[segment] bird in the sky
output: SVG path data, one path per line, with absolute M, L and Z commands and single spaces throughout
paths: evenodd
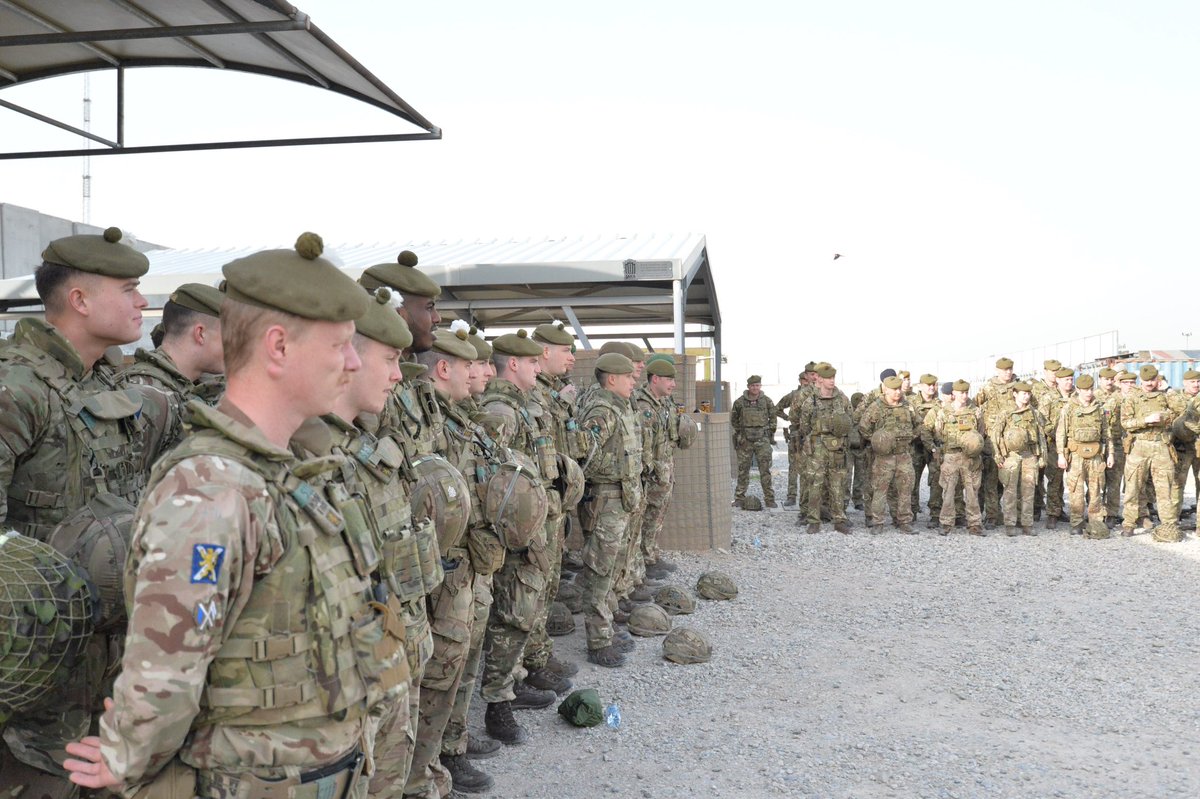
M 833 260 L 837 260 L 838 258 L 843 257 L 840 253 L 835 253 L 833 257 Z

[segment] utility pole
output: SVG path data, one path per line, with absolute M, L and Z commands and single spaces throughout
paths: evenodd
M 83 155 L 82 193 L 82 222 L 90 225 L 91 197 L 90 155 Z M 84 73 L 83 115 L 83 131 L 91 133 L 91 113 L 90 74 Z M 84 137 L 84 148 L 90 150 L 91 144 L 91 139 Z

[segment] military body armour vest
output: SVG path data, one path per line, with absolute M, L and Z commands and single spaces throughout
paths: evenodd
M 1101 441 L 1103 414 L 1103 410 L 1098 402 L 1094 402 L 1087 406 L 1083 406 L 1076 402 L 1070 402 L 1067 406 L 1067 434 L 1070 441 L 1082 443 L 1095 443 Z
M 945 450 L 950 451 L 956 451 L 961 450 L 963 446 L 962 437 L 968 432 L 978 432 L 978 418 L 973 408 L 966 407 L 956 410 L 949 408 L 940 411 L 941 431 Z
M 584 465 L 584 473 L 590 483 L 619 483 L 622 488 L 623 503 L 628 509 L 639 504 L 641 499 L 642 441 L 627 400 L 607 390 L 600 389 L 589 395 L 589 403 L 582 411 L 584 431 L 591 430 L 594 436 L 600 432 L 600 426 L 594 423 L 598 416 L 605 415 L 611 426 L 611 435 L 602 444 L 597 438 L 593 443 Z

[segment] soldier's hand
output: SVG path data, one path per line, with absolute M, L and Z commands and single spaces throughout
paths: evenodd
M 1058 468 L 1064 470 L 1068 468 L 1066 459 L 1063 455 L 1059 455 L 1057 459 Z
M 72 783 L 88 788 L 109 788 L 121 784 L 121 780 L 112 774 L 102 759 L 100 750 L 101 742 L 98 736 L 87 736 L 77 742 L 66 743 L 65 752 L 75 757 L 64 760 L 63 765 Z M 106 712 L 112 709 L 113 703 L 109 697 L 104 702 Z
M 561 396 L 569 400 L 573 399 L 577 392 L 577 387 L 573 384 L 566 384 L 559 393 Z
M 1160 411 L 1156 411 L 1146 416 L 1144 421 L 1148 425 L 1153 425 L 1161 423 L 1164 418 L 1164 412 Z
M 1115 460 L 1114 455 L 1110 453 L 1107 458 L 1107 467 L 1112 469 L 1115 465 Z

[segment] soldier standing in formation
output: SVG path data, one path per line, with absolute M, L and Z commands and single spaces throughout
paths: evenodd
M 1109 534 L 1104 517 L 1104 489 L 1107 469 L 1115 464 L 1112 452 L 1114 445 L 1106 413 L 1094 395 L 1094 379 L 1089 375 L 1081 375 L 1075 384 L 1076 391 L 1062 407 L 1056 430 L 1058 467 L 1065 472 L 1069 502 L 1069 522 L 1072 535 L 1083 534 L 1086 521 L 1089 535 L 1094 538 L 1107 538 Z
M 940 463 L 942 502 L 939 521 L 942 535 L 948 535 L 955 523 L 957 500 L 961 497 L 964 505 L 969 534 L 984 536 L 983 520 L 979 504 L 979 494 L 984 446 L 984 425 L 982 410 L 969 402 L 970 383 L 960 380 L 952 383 L 952 400 L 949 406 L 929 409 L 923 421 L 921 435 L 928 448 Z
M 911 504 L 915 514 L 920 512 L 920 485 L 922 474 L 927 471 L 927 481 L 929 492 L 927 507 L 929 515 L 928 527 L 932 529 L 936 527 L 942 503 L 942 490 L 940 478 L 940 463 L 935 457 L 923 435 L 913 440 L 913 457 L 914 479 Z M 918 419 L 924 422 L 932 410 L 942 407 L 938 395 L 937 377 L 930 374 L 922 374 L 919 379 L 916 392 L 909 398 Z
M 762 378 L 753 374 L 747 381 L 747 390 L 734 402 L 731 414 L 731 422 L 738 465 L 738 474 L 733 505 L 740 508 L 748 486 L 751 463 L 757 461 L 764 503 L 767 508 L 777 507 L 775 500 L 771 474 L 772 458 L 772 448 L 777 421 L 773 402 L 762 391 Z
M 1001 500 L 1005 529 L 1009 536 L 1017 536 L 1017 525 L 1025 535 L 1033 535 L 1034 509 L 1038 471 L 1043 465 L 1046 450 L 1045 439 L 1045 420 L 1031 404 L 1032 394 L 1030 384 L 1016 381 L 1012 387 L 1013 408 L 999 411 L 993 416 L 989 436 L 997 456 L 1003 492 Z
M 1013 390 L 1015 385 L 1014 362 L 1005 356 L 995 362 L 995 375 L 984 384 L 977 393 L 976 402 L 982 409 L 985 430 L 991 430 L 1003 416 L 1015 409 Z M 995 441 L 990 436 L 985 443 L 982 476 L 983 510 L 986 530 L 1002 523 L 1000 495 L 1001 484 L 1000 471 L 1004 458 L 995 447 Z
M 810 361 L 805 366 L 804 371 L 800 373 L 798 387 L 784 395 L 775 406 L 776 416 L 789 421 L 789 426 L 784 429 L 785 440 L 788 445 L 788 464 L 787 493 L 783 506 L 790 507 L 797 505 L 798 487 L 801 483 L 803 470 L 802 455 L 802 441 L 797 437 L 795 428 L 790 424 L 790 410 L 800 397 L 814 382 L 816 364 Z
M 884 524 L 885 503 L 890 501 L 893 522 L 902 533 L 913 533 L 911 495 L 914 480 L 911 449 L 913 438 L 917 435 L 919 424 L 911 406 L 903 396 L 902 379 L 894 375 L 885 378 L 882 384 L 882 400 L 869 404 L 859 423 L 859 430 L 864 440 L 869 440 L 873 454 L 871 470 L 871 501 L 868 511 L 868 528 L 877 528 Z
M 1195 431 L 1188 426 L 1189 416 L 1195 416 L 1200 403 L 1200 371 L 1190 370 L 1184 373 L 1182 395 L 1187 403 L 1184 407 L 1184 411 L 1177 419 L 1172 428 L 1174 445 L 1177 459 L 1176 468 L 1176 516 L 1181 519 L 1183 508 L 1183 496 L 1189 483 L 1193 483 L 1195 496 L 1200 496 L 1200 461 L 1197 457 L 1197 439 Z
M 639 558 L 643 564 L 640 573 L 643 578 L 653 580 L 664 579 L 677 570 L 677 565 L 662 556 L 658 542 L 674 486 L 674 450 L 686 445 L 681 436 L 681 427 L 694 428 L 695 424 L 691 417 L 680 413 L 673 399 L 676 384 L 676 370 L 673 356 L 657 355 L 648 359 L 646 367 L 646 381 L 635 393 L 635 405 L 642 414 L 643 426 L 653 430 L 650 464 L 643 464 L 645 510 L 642 522 L 640 554 Z
M 1186 404 L 1178 394 L 1168 394 L 1160 389 L 1159 374 L 1155 366 L 1147 365 L 1138 370 L 1141 381 L 1140 391 L 1132 391 L 1124 398 L 1121 408 L 1121 424 L 1127 437 L 1125 482 L 1126 490 L 1122 523 L 1122 536 L 1132 536 L 1139 516 L 1140 488 L 1148 477 L 1152 483 L 1161 523 L 1152 532 L 1156 541 L 1175 542 L 1182 539 L 1177 516 L 1174 452 L 1170 442 L 1172 422 L 1186 411 Z
M 853 424 L 852 410 L 849 399 L 836 386 L 836 369 L 826 362 L 815 366 L 815 387 L 794 400 L 792 434 L 801 436 L 804 443 L 805 482 L 807 486 L 806 515 L 801 515 L 797 524 L 807 523 L 807 533 L 820 532 L 822 506 L 829 507 L 836 531 L 847 535 L 851 529 L 845 513 L 846 501 L 847 471 L 846 451 Z

